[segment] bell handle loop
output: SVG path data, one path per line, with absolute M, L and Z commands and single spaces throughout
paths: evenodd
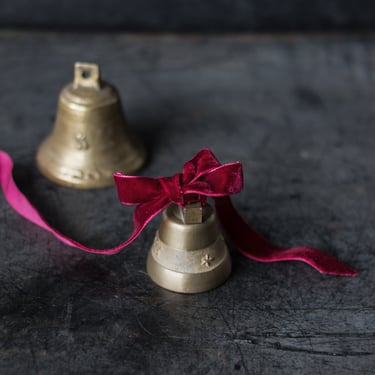
M 183 207 L 177 206 L 176 207 L 178 211 L 177 213 L 181 221 L 185 224 L 199 224 L 203 222 L 203 208 L 201 202 L 194 202 L 196 203 L 192 203 L 184 205 Z
M 74 89 L 83 88 L 87 88 L 96 90 L 100 90 L 100 72 L 98 64 L 90 63 L 76 62 L 74 66 L 74 80 L 73 85 Z

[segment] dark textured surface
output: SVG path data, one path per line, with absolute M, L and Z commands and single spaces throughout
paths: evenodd
M 232 0 L 123 0 L 62 0 L 58 1 L 42 0 L 14 0 L 10 1 L 2 0 L 0 4 L 0 27 L 17 27 L 75 29 L 158 31 L 200 32 L 257 30 L 264 31 L 317 30 L 361 30 L 375 27 L 375 3 L 371 0 L 314 0 L 310 1 L 292 0 Z
M 39 175 L 33 161 L 37 146 L 51 128 L 58 92 L 70 80 L 75 59 L 101 62 L 104 77 L 119 87 L 131 126 L 148 142 L 151 158 L 142 174 L 153 176 L 172 174 L 180 170 L 182 163 L 203 147 L 210 147 L 222 162 L 242 160 L 246 182 L 243 192 L 234 198 L 237 208 L 254 227 L 278 244 L 287 246 L 303 244 L 320 248 L 360 270 L 359 278 L 344 278 L 322 275 L 302 263 L 261 264 L 244 258 L 232 249 L 234 268 L 231 278 L 221 287 L 208 293 L 188 296 L 170 293 L 155 286 L 145 274 L 145 259 L 159 220 L 154 220 L 135 243 L 117 256 L 94 256 L 65 246 L 12 211 L 0 194 L 0 374 L 269 374 L 373 374 L 375 359 L 374 243 L 375 131 L 375 38 L 308 38 L 200 37 L 109 35 L 2 34 L 0 38 L 0 148 L 10 153 L 15 161 L 15 176 L 21 189 L 59 230 L 85 243 L 103 248 L 123 241 L 131 229 L 131 208 L 119 205 L 114 188 L 84 192 L 56 186 Z

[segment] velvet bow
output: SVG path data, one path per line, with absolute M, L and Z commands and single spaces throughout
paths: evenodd
M 170 204 L 175 203 L 182 207 L 187 204 L 195 202 L 200 202 L 204 205 L 208 196 L 215 200 L 216 213 L 221 226 L 227 237 L 241 253 L 250 258 L 263 262 L 270 262 L 292 260 L 302 261 L 310 265 L 322 273 L 344 276 L 356 276 L 357 272 L 334 258 L 315 249 L 304 247 L 296 247 L 288 249 L 283 249 L 272 244 L 255 231 L 246 223 L 233 206 L 229 195 L 239 193 L 243 187 L 242 167 L 241 163 L 237 162 L 221 165 L 209 149 L 204 149 L 183 165 L 183 172 L 170 177 L 151 178 L 147 177 L 129 176 L 118 173 L 114 175 L 119 198 L 122 204 L 136 205 L 133 215 L 133 231 L 128 240 L 118 246 L 104 250 L 90 248 L 61 234 L 49 225 L 16 186 L 12 177 L 12 170 L 13 164 L 9 156 L 0 150 L 0 182 L 6 198 L 9 203 L 16 211 L 29 220 L 50 232 L 56 237 L 66 244 L 88 252 L 111 255 L 117 253 L 136 239 L 150 220 Z
M 222 197 L 237 193 L 241 191 L 243 186 L 242 165 L 238 162 L 221 165 L 209 150 L 206 149 L 201 151 L 190 160 L 183 165 L 183 172 L 170 177 L 151 178 L 147 177 L 129 176 L 117 173 L 114 176 L 120 202 L 129 205 L 136 205 L 134 212 L 133 219 L 136 228 L 141 227 L 171 203 L 175 203 L 182 207 L 187 204 L 196 202 L 200 202 L 204 205 L 206 201 L 207 197 Z

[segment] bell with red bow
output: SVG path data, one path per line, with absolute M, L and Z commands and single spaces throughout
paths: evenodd
M 114 174 L 120 200 L 123 204 L 138 204 L 134 213 L 134 222 L 138 222 L 137 215 L 142 216 L 146 212 L 152 212 L 156 214 L 162 210 L 162 220 L 147 259 L 147 271 L 152 280 L 161 287 L 178 293 L 194 293 L 203 292 L 214 288 L 221 284 L 229 277 L 231 270 L 231 259 L 225 242 L 220 230 L 213 207 L 207 203 L 207 197 L 224 197 L 240 191 L 242 187 L 242 165 L 238 162 L 221 165 L 209 150 L 203 150 L 184 165 L 182 173 L 178 173 L 173 176 L 154 178 L 125 176 L 121 174 Z

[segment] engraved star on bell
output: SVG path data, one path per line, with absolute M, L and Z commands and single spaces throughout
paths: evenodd
M 146 152 L 143 143 L 128 130 L 126 119 L 121 104 L 118 92 L 112 85 L 100 79 L 100 73 L 98 64 L 76 62 L 74 68 L 74 81 L 65 86 L 59 96 L 56 118 L 52 131 L 40 146 L 37 152 L 36 158 L 38 167 L 42 174 L 51 180 L 59 184 L 82 189 L 99 188 L 110 186 L 114 184 L 113 173 L 118 172 L 133 174 L 141 168 L 146 158 Z

